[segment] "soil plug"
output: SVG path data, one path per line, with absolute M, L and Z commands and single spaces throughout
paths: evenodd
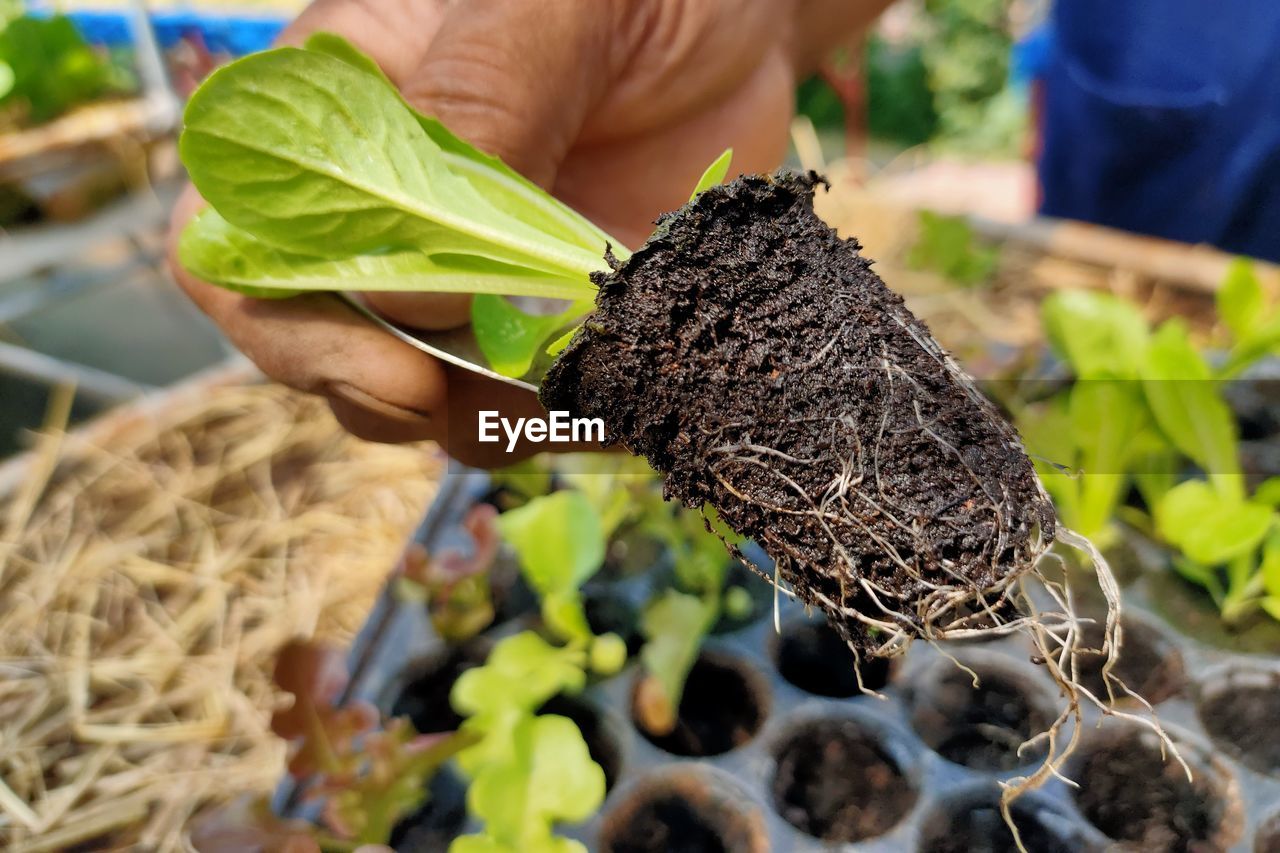
M 1016 432 L 875 272 L 856 240 L 842 239 L 815 214 L 812 204 L 817 175 L 746 176 L 702 192 L 681 210 L 663 217 L 645 246 L 592 278 L 599 288 L 595 309 L 548 372 L 540 395 L 546 407 L 605 420 L 607 436 L 663 473 L 665 495 L 692 507 L 711 506 L 732 530 L 759 543 L 775 562 L 777 577 L 798 600 L 823 611 L 859 660 L 901 654 L 913 640 L 935 641 L 1028 631 L 1068 702 L 1054 726 L 1035 740 L 1048 740 L 1049 756 L 1037 774 L 1010 783 L 1008 799 L 1054 775 L 1075 741 L 1058 742 L 1065 726 L 1088 700 L 1110 712 L 1111 691 L 1124 686 L 1108 677 L 1108 696 L 1096 696 L 1080 685 L 1074 655 L 1083 650 L 1066 589 L 1043 578 L 1039 568 L 1056 539 L 1087 553 L 1109 604 L 1102 651 L 1108 675 L 1120 642 L 1118 589 L 1103 558 L 1087 541 L 1061 526 Z M 1022 581 L 1043 580 L 1059 608 L 1039 613 Z

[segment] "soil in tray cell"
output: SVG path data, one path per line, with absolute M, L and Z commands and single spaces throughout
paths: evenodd
M 1159 741 L 1152 732 L 1122 725 L 1090 744 L 1068 770 L 1067 776 L 1081 785 L 1074 795 L 1083 816 L 1109 837 L 1150 853 L 1204 853 L 1227 850 L 1239 834 L 1239 805 L 1222 782 L 1222 776 L 1181 748 L 1194 774 L 1190 781 L 1179 763 L 1162 755 Z
M 762 678 L 743 664 L 727 656 L 713 653 L 703 653 L 694 664 L 689 673 L 673 731 L 664 735 L 654 735 L 639 724 L 635 709 L 636 696 L 633 691 L 633 719 L 641 733 L 654 745 L 675 755 L 697 757 L 713 756 L 727 752 L 750 741 L 761 727 L 767 715 L 767 689 Z
M 1156 630 L 1142 623 L 1124 621 L 1121 649 L 1112 672 L 1128 689 L 1152 704 L 1164 701 L 1181 691 L 1184 681 L 1184 671 L 1181 656 L 1175 648 L 1164 640 Z M 1077 653 L 1076 661 L 1080 668 L 1080 682 L 1097 697 L 1106 701 L 1108 695 L 1103 670 L 1107 657 L 1101 653 L 1104 636 L 1103 616 L 1085 625 L 1082 630 L 1084 650 Z M 1125 700 L 1126 695 L 1121 687 L 1113 682 L 1111 686 L 1117 701 Z
M 771 789 L 775 808 L 784 819 L 805 833 L 828 842 L 853 842 L 882 835 L 899 823 L 916 802 L 917 791 L 905 774 L 877 741 L 876 735 L 852 719 L 832 719 L 809 722 L 797 728 L 775 752 L 776 767 Z
M 1274 677 L 1267 683 L 1232 683 L 1229 679 L 1207 692 L 1198 709 L 1201 721 L 1213 741 L 1226 753 L 1257 772 L 1280 776 L 1280 677 Z
M 773 659 L 778 672 L 787 682 L 809 693 L 834 698 L 847 698 L 860 694 L 859 675 L 852 652 L 837 632 L 823 621 L 812 619 L 797 619 L 785 625 L 773 644 Z M 875 691 L 885 687 L 890 677 L 891 661 L 881 658 L 869 658 L 860 663 L 862 685 L 866 690 Z
M 416 812 L 400 821 L 393 830 L 390 839 L 390 844 L 397 853 L 436 853 L 447 849 L 450 842 L 461 833 L 466 819 L 466 786 L 452 769 L 444 767 L 434 776 L 428 787 L 428 799 Z
M 462 719 L 452 708 L 449 698 L 453 685 L 464 671 L 483 664 L 492 646 L 487 640 L 478 639 L 444 650 L 433 657 L 409 667 L 402 678 L 399 690 L 391 705 L 390 716 L 406 716 L 418 732 L 424 734 L 454 731 L 461 725 Z
M 598 849 L 603 853 L 763 853 L 769 849 L 767 834 L 756 806 L 737 794 L 698 774 L 677 771 L 663 774 L 644 782 L 605 816 Z
M 913 727 L 928 746 L 948 760 L 974 769 L 1001 772 L 1027 766 L 1042 760 L 1045 751 L 1039 746 L 1018 751 L 1025 742 L 1048 729 L 1054 716 L 1039 699 L 1032 683 L 1020 676 L 997 667 L 978 665 L 970 667 L 978 674 L 979 684 L 975 689 L 971 674 L 952 665 L 937 667 L 935 681 L 914 685 L 909 692 Z
M 1019 853 L 1013 834 L 1009 829 L 1001 812 L 999 790 L 993 788 L 990 792 L 958 798 L 926 817 L 922 826 L 919 853 Z M 1011 810 L 1014 823 L 1025 849 L 1034 853 L 1079 853 L 1096 849 L 1079 837 L 1082 833 L 1065 818 L 1030 800 L 1014 803 Z

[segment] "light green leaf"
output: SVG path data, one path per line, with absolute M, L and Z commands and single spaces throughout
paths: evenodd
M 481 769 L 468 789 L 468 810 L 485 823 L 485 835 L 498 842 L 520 851 L 568 849 L 551 832 L 554 822 L 580 822 L 595 812 L 603 800 L 605 789 L 604 772 L 592 759 L 580 732 L 572 720 L 554 715 L 523 718 L 513 730 L 505 760 L 497 760 Z
M 395 93 L 376 83 L 368 71 L 327 54 L 293 48 L 281 48 L 248 56 L 215 71 L 189 100 L 179 151 L 198 190 L 225 219 L 270 245 L 302 254 L 335 257 L 415 248 L 432 252 L 470 254 L 570 278 L 581 278 L 608 267 L 599 254 L 557 238 L 485 201 L 470 183 L 452 171 L 439 146 Z
M 1270 507 L 1247 501 L 1236 501 L 1225 497 L 1203 480 L 1188 480 L 1170 489 L 1156 509 L 1155 516 L 1158 530 L 1163 537 L 1176 546 L 1193 561 L 1208 566 L 1221 565 L 1255 550 L 1273 525 L 1274 512 Z
M 591 643 L 589 655 L 592 672 L 606 676 L 615 674 L 625 665 L 628 654 L 626 643 L 618 634 L 610 632 L 594 638 Z
M 478 345 L 494 371 L 506 376 L 520 377 L 527 373 L 549 337 L 569 322 L 590 310 L 591 302 L 577 302 L 563 312 L 550 315 L 536 315 L 525 312 L 503 297 L 485 294 L 476 296 L 472 301 L 471 320 Z
M 545 351 L 547 355 L 554 357 L 559 355 L 569 344 L 577 331 L 576 327 L 566 332 L 561 336 L 548 345 Z
M 1220 376 L 1227 378 L 1236 376 L 1260 359 L 1268 355 L 1280 353 L 1280 311 L 1258 324 L 1249 338 L 1237 342 L 1230 352 L 1226 363 L 1219 372 Z
M 663 594 L 648 605 L 642 617 L 641 629 L 647 640 L 639 655 L 648 672 L 656 677 L 673 709 L 679 705 L 688 673 L 696 659 L 703 638 L 710 629 L 716 610 L 698 597 L 667 588 Z
M 413 249 L 332 259 L 309 256 L 276 248 L 231 225 L 212 208 L 203 210 L 185 229 L 179 240 L 179 256 L 184 267 L 199 278 L 259 298 L 285 298 L 305 292 L 350 291 L 372 291 L 442 292 L 546 296 L 556 298 L 577 298 L 583 295 L 582 281 L 553 276 L 537 271 L 467 255 L 440 255 L 432 257 Z
M 1042 319 L 1047 336 L 1054 350 L 1072 369 L 1077 378 L 1086 379 L 1112 378 L 1132 378 L 1137 376 L 1150 332 L 1147 322 L 1131 303 L 1109 294 L 1078 290 L 1057 291 L 1045 300 L 1042 309 Z
M 1272 618 L 1280 622 L 1280 596 L 1273 596 L 1262 599 L 1260 602 L 1262 609 Z
M 599 570 L 605 555 L 606 539 L 599 514 L 586 496 L 575 490 L 565 490 L 532 499 L 524 505 L 500 515 L 497 520 L 499 530 L 505 540 L 516 550 L 524 574 L 533 588 L 543 596 L 574 591 Z
M 1143 388 L 1150 408 L 1161 430 L 1174 446 L 1208 473 L 1216 486 L 1229 498 L 1243 499 L 1243 480 L 1240 475 L 1237 454 L 1237 437 L 1234 417 L 1220 395 L 1218 385 L 1203 358 L 1190 341 L 1185 327 L 1180 321 L 1172 320 L 1163 325 L 1153 337 L 1146 353 L 1143 369 Z
M 1216 294 L 1216 305 L 1220 317 L 1237 341 L 1248 339 L 1263 318 L 1267 307 L 1264 293 L 1251 262 L 1243 258 L 1237 258 L 1230 263 L 1227 273 Z
M 399 91 L 376 63 L 341 37 L 328 33 L 316 33 L 307 42 L 306 49 L 328 54 L 374 75 L 397 96 L 412 113 L 428 136 L 442 149 L 452 169 L 473 185 L 497 209 L 522 217 L 532 210 L 538 210 L 540 227 L 561 239 L 603 254 L 605 245 L 613 245 L 615 256 L 625 258 L 628 252 L 611 237 L 495 157 L 485 154 L 454 135 L 437 119 L 420 113 L 405 101 Z
M 728 172 L 732 160 L 733 148 L 728 148 L 717 157 L 704 171 L 696 185 L 690 197 L 690 202 L 706 190 L 723 182 Z
M 1267 479 L 1260 483 L 1254 492 L 1252 499 L 1257 502 L 1263 504 L 1276 508 L 1280 508 L 1280 476 L 1275 476 Z
M 1129 485 L 1129 458 L 1137 436 L 1145 424 L 1145 411 L 1139 390 L 1130 380 L 1079 380 L 1069 391 L 1069 410 L 1072 434 L 1080 445 L 1078 461 L 1083 471 L 1080 482 L 1079 524 L 1081 532 L 1100 533 L 1106 529 Z
M 1264 588 L 1270 597 L 1280 600 L 1280 532 L 1273 532 L 1268 538 L 1263 549 L 1263 554 L 1259 570 L 1261 574 Z
M 454 685 L 450 697 L 451 704 L 458 713 L 471 717 L 484 718 L 495 713 L 512 709 L 531 711 L 559 693 L 580 691 L 585 684 L 585 654 L 580 650 L 553 646 L 533 631 L 525 631 L 497 642 L 485 665 L 465 671 Z
M 540 610 L 543 620 L 555 635 L 567 641 L 590 642 L 593 637 L 581 599 L 576 589 L 572 590 L 548 592 L 542 598 Z
M 500 210 L 518 217 L 533 217 L 541 229 L 560 239 L 603 255 L 607 244 L 612 246 L 615 256 L 624 260 L 629 254 L 623 246 L 589 221 L 495 157 L 483 153 L 453 134 L 438 119 L 422 114 L 411 106 L 377 64 L 343 38 L 330 33 L 316 33 L 305 43 L 308 50 L 324 53 L 346 62 L 374 76 L 400 99 L 430 138 L 440 147 L 451 169 L 470 183 L 486 200 Z
M 1026 408 L 1018 414 L 1017 426 L 1042 482 L 1052 498 L 1058 515 L 1064 524 L 1092 540 L 1103 531 L 1088 529 L 1081 521 L 1081 492 L 1083 475 L 1080 471 L 1079 450 L 1076 445 L 1069 406 L 1070 394 L 1066 393 L 1039 404 Z
M 1206 589 L 1216 604 L 1221 605 L 1225 597 L 1221 582 L 1215 569 L 1195 563 L 1181 556 L 1176 556 L 1172 562 L 1173 568 L 1182 577 Z

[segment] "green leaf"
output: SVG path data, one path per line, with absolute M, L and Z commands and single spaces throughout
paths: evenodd
M 584 653 L 580 650 L 553 646 L 533 631 L 524 631 L 498 642 L 484 665 L 465 671 L 454 685 L 450 697 L 451 704 L 459 714 L 481 718 L 481 725 L 495 714 L 512 709 L 531 711 L 560 692 L 579 692 L 585 684 Z
M 1172 564 L 1176 572 L 1185 579 L 1202 587 L 1208 591 L 1217 605 L 1221 606 L 1225 596 L 1217 571 L 1210 567 L 1200 565 L 1179 555 L 1173 559 Z
M 1263 554 L 1259 569 L 1262 579 L 1264 588 L 1268 595 L 1280 601 L 1280 532 L 1273 532 L 1268 538 L 1263 549 Z
M 546 354 L 553 357 L 558 356 L 569 344 L 577 331 L 577 327 L 574 327 L 548 345 L 545 350 Z
M 641 660 L 649 673 L 656 677 L 671 708 L 676 708 L 680 703 L 688 673 L 696 659 L 703 638 L 710 629 L 716 611 L 699 597 L 669 589 L 648 605 L 642 617 L 641 628 L 647 641 L 640 653 Z
M 1260 601 L 1260 604 L 1264 611 L 1273 619 L 1280 621 L 1280 596 L 1271 596 Z
M 1128 488 L 1129 459 L 1137 436 L 1145 425 L 1145 410 L 1138 388 L 1129 380 L 1079 380 L 1069 391 L 1069 410 L 1072 434 L 1079 443 L 1079 463 L 1083 471 L 1080 482 L 1079 524 L 1083 535 L 1095 535 L 1105 530 Z
M 1070 366 L 1078 379 L 1132 378 L 1138 375 L 1149 335 L 1149 326 L 1138 310 L 1130 303 L 1113 295 L 1079 290 L 1057 291 L 1046 299 L 1042 307 L 1042 319 L 1048 339 L 1055 352 Z
M 322 32 L 309 37 L 306 49 L 337 58 L 375 77 L 397 97 L 412 114 L 429 137 L 440 147 L 451 168 L 466 180 L 495 207 L 516 216 L 523 216 L 536 209 L 539 227 L 560 239 L 602 254 L 606 245 L 613 245 L 615 257 L 624 258 L 629 254 L 614 239 L 498 159 L 479 151 L 453 134 L 437 119 L 420 113 L 409 104 L 376 62 L 339 36 Z
M 1219 392 L 1218 385 L 1203 358 L 1191 343 L 1184 325 L 1180 321 L 1172 320 L 1163 325 L 1153 337 L 1146 353 L 1143 369 L 1143 388 L 1150 408 L 1161 430 L 1174 446 L 1208 473 L 1216 486 L 1229 498 L 1243 498 L 1243 482 L 1239 468 L 1235 419 Z
M 733 148 L 728 148 L 717 157 L 704 171 L 696 185 L 690 197 L 690 202 L 706 190 L 723 182 L 728 172 L 732 160 Z
M 214 72 L 190 99 L 179 149 L 194 183 L 211 205 L 228 221 L 269 245 L 301 254 L 332 258 L 415 248 L 432 253 L 470 254 L 567 278 L 583 279 L 584 297 L 592 290 L 586 275 L 607 268 L 601 253 L 565 241 L 536 226 L 540 210 L 528 210 L 528 221 L 496 207 L 452 169 L 441 148 L 399 96 L 364 69 L 328 54 L 293 48 L 282 48 L 247 56 Z
M 947 216 L 923 209 L 919 215 L 919 237 L 908 253 L 908 262 L 913 268 L 933 270 L 956 282 L 967 285 L 976 285 L 988 280 L 995 272 L 998 265 L 999 253 L 997 249 L 982 245 L 967 219 L 961 216 Z
M 565 490 L 532 499 L 527 504 L 500 515 L 497 521 L 502 536 L 516 551 L 524 574 L 530 584 L 540 595 L 573 592 L 600 569 L 605 555 L 606 540 L 600 516 L 586 496 L 575 490 Z
M 1275 508 L 1280 507 L 1280 476 L 1275 476 L 1267 479 L 1258 485 L 1253 495 L 1252 500 L 1265 505 Z
M 628 655 L 626 643 L 620 636 L 615 633 L 610 632 L 594 638 L 591 643 L 589 655 L 592 672 L 606 676 L 615 674 L 625 665 Z
M 1228 378 L 1238 375 L 1258 360 L 1268 355 L 1280 353 L 1280 311 L 1258 324 L 1249 338 L 1240 341 L 1231 349 L 1227 362 L 1219 372 L 1220 376 Z
M 1159 533 L 1194 561 L 1207 566 L 1221 565 L 1255 550 L 1273 525 L 1275 514 L 1270 507 L 1247 501 L 1225 498 L 1207 482 L 1200 480 L 1188 480 L 1172 488 L 1156 508 L 1155 516 Z
M 567 323 L 589 311 L 592 303 L 584 301 L 576 302 L 562 313 L 547 315 L 536 315 L 525 312 L 503 297 L 494 295 L 479 295 L 472 301 L 471 320 L 477 342 L 493 370 L 505 376 L 520 377 L 528 372 L 534 360 L 542 351 L 547 340 Z
M 567 298 L 581 297 L 583 289 L 580 281 L 549 275 L 538 271 L 466 255 L 427 255 L 412 249 L 331 259 L 305 255 L 278 249 L 229 224 L 214 209 L 205 209 L 187 226 L 179 240 L 179 257 L 184 267 L 199 278 L 259 298 L 284 298 L 306 292 L 349 291 L 392 291 L 527 295 Z
M 606 781 L 602 769 L 591 759 L 588 748 L 577 726 L 569 719 L 554 715 L 524 717 L 514 728 L 506 756 L 485 766 L 473 780 L 467 795 L 469 811 L 485 823 L 485 835 L 507 849 L 523 851 L 557 851 L 574 849 L 552 835 L 552 826 L 557 822 L 580 822 L 595 812 L 603 801 Z
M 1264 292 L 1250 261 L 1243 258 L 1237 258 L 1232 261 L 1216 295 L 1217 309 L 1220 317 L 1237 341 L 1247 340 L 1262 321 L 1267 308 Z

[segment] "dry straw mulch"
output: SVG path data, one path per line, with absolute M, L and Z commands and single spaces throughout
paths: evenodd
M 342 434 L 323 404 L 273 386 L 201 388 L 139 415 L 115 416 L 110 429 L 45 433 L 0 504 L 0 848 L 16 851 L 64 850 L 86 841 L 91 849 L 182 849 L 184 827 L 196 808 L 245 793 L 270 792 L 283 773 L 284 745 L 268 731 L 270 711 L 281 700 L 270 679 L 275 650 L 293 636 L 319 636 L 345 643 L 358 628 L 432 495 L 442 462 L 427 448 L 368 445 Z

